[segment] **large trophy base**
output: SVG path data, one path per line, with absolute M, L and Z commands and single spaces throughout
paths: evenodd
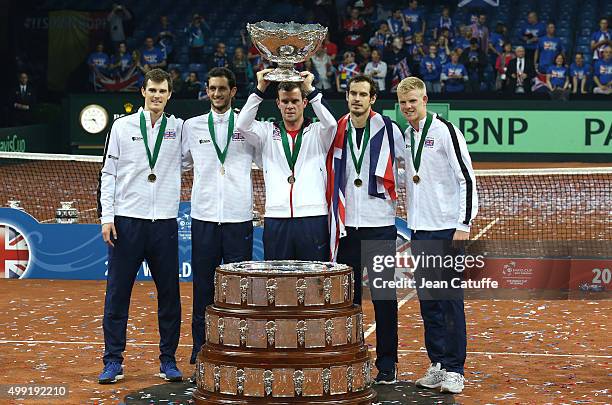
M 199 391 L 194 392 L 193 398 L 196 405 L 256 405 L 260 404 L 281 405 L 290 405 L 294 404 L 311 405 L 371 405 L 376 398 L 376 394 L 372 389 L 344 396 L 342 399 L 337 397 L 324 399 L 320 398 L 309 398 L 305 397 L 297 398 L 260 398 L 238 399 L 234 396 L 228 395 L 207 393 L 202 395 Z
M 266 81 L 280 82 L 303 82 L 304 78 L 301 76 L 297 70 L 293 68 L 293 64 L 288 67 L 280 66 L 263 76 Z

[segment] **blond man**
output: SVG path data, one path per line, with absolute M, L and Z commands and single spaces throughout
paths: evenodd
M 416 77 L 408 77 L 398 85 L 397 92 L 400 109 L 409 124 L 406 131 L 407 219 L 411 232 L 412 250 L 413 255 L 421 254 L 436 255 L 457 254 L 452 245 L 453 241 L 469 239 L 470 225 L 478 210 L 476 183 L 466 142 L 460 130 L 442 117 L 427 111 L 428 99 L 424 82 Z M 442 279 L 448 281 L 462 276 L 454 268 L 446 269 L 420 267 L 415 274 L 425 333 L 425 343 L 431 365 L 424 376 L 416 381 L 417 386 L 428 388 L 440 388 L 441 392 L 460 393 L 464 385 L 464 366 L 466 355 L 466 329 L 462 290 L 455 288 L 436 290 L 420 288 L 420 280 Z

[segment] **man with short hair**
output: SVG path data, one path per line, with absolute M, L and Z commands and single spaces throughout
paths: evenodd
M 554 60 L 556 56 L 564 51 L 560 38 L 555 37 L 555 23 L 549 22 L 546 29 L 546 35 L 540 38 L 535 53 L 535 59 L 534 57 L 536 71 L 542 74 L 547 74 L 548 68 L 554 65 Z
M 426 85 L 429 92 L 434 93 L 441 93 L 441 88 L 440 77 L 442 68 L 442 64 L 437 54 L 438 49 L 435 43 L 431 43 L 428 48 L 428 53 L 422 60 L 420 66 L 420 73 Z
M 29 81 L 29 75 L 25 72 L 21 72 L 18 77 L 18 82 L 14 89 L 13 105 L 12 116 L 14 125 L 26 125 L 32 123 L 32 109 L 36 101 L 36 93 L 35 89 Z
M 527 22 L 523 23 L 520 28 L 520 33 L 522 36 L 523 44 L 526 54 L 527 59 L 532 63 L 534 62 L 534 55 L 538 46 L 539 38 L 543 36 L 546 31 L 546 27 L 544 23 L 538 21 L 538 17 L 536 12 L 532 11 L 528 13 Z
M 531 92 L 531 82 L 535 74 L 535 70 L 531 61 L 526 56 L 525 47 L 519 46 L 515 48 L 516 57 L 508 63 L 507 75 L 508 85 L 506 88 L 510 94 L 523 94 Z
M 98 193 L 98 212 L 102 226 L 102 238 L 108 245 L 108 271 L 103 323 L 105 346 L 104 359 L 104 369 L 97 379 L 100 384 L 111 384 L 123 378 L 123 353 L 126 343 L 126 332 L 131 292 L 141 264 L 146 260 L 156 286 L 158 299 L 158 317 L 160 337 L 160 376 L 168 381 L 182 381 L 182 375 L 176 365 L 175 353 L 179 342 L 181 318 L 181 311 L 178 272 L 178 230 L 177 219 L 181 191 L 182 120 L 165 114 L 164 109 L 172 93 L 171 77 L 164 70 L 152 69 L 145 76 L 141 93 L 144 98 L 144 106 L 135 113 L 117 119 L 113 124 L 106 143 Z
M 612 34 L 610 31 L 608 26 L 609 22 L 608 18 L 604 17 L 599 20 L 599 25 L 600 29 L 592 34 L 591 41 L 591 49 L 593 52 L 593 61 L 594 61 L 603 57 L 603 52 L 606 46 L 612 46 Z
M 489 49 L 489 29 L 486 25 L 486 19 L 487 17 L 485 13 L 480 13 L 477 18 L 470 27 L 472 34 L 472 38 L 476 38 L 479 46 L 482 51 L 486 55 Z
M 570 66 L 570 76 L 572 83 L 572 94 L 587 94 L 588 92 L 587 88 L 589 80 L 592 75 L 591 66 L 584 61 L 584 55 L 580 52 L 575 53 L 575 61 Z
M 404 139 L 398 126 L 387 117 L 371 110 L 377 96 L 377 88 L 372 78 L 360 74 L 349 81 L 346 96 L 349 112 L 338 121 L 338 128 L 332 147 L 328 153 L 327 166 L 328 176 L 327 195 L 330 212 L 331 259 L 352 267 L 354 274 L 354 303 L 360 305 L 362 301 L 362 285 L 363 267 L 367 269 L 376 321 L 376 366 L 379 371 L 376 380 L 376 384 L 391 384 L 396 382 L 396 365 L 398 361 L 397 310 L 397 298 L 394 290 L 382 288 L 375 280 L 384 281 L 393 280 L 395 267 L 387 268 L 379 273 L 373 273 L 369 262 L 373 255 L 385 254 L 394 257 L 397 232 L 395 221 L 398 181 L 398 164 L 404 153 Z M 366 240 L 370 245 L 362 244 Z
M 162 50 L 156 47 L 154 41 L 152 37 L 147 37 L 145 40 L 145 46 L 142 52 L 142 60 L 141 62 L 143 66 L 146 66 L 150 69 L 161 68 L 165 68 L 167 65 L 166 56 Z
M 461 53 L 454 49 L 451 53 L 451 61 L 442 67 L 440 79 L 444 93 L 459 93 L 465 91 L 465 85 L 469 78 L 468 72 L 464 65 L 459 62 L 459 60 Z
M 595 94 L 603 94 L 608 95 L 612 94 L 612 47 L 608 46 L 603 49 L 602 58 L 596 61 L 594 67 L 593 77 L 595 85 L 593 92 Z
M 236 78 L 233 72 L 226 68 L 212 68 L 208 74 L 208 83 L 206 91 L 211 103 L 211 112 L 186 120 L 183 126 L 183 135 L 186 143 L 185 168 L 194 167 L 194 177 L 191 200 L 192 234 L 193 306 L 192 329 L 193 345 L 190 362 L 195 365 L 197 355 L 205 339 L 205 308 L 214 301 L 214 271 L 220 264 L 252 260 L 253 234 L 253 206 L 251 169 L 256 157 L 256 151 L 234 127 L 237 116 L 232 109 L 232 101 L 237 91 Z
M 312 260 L 326 261 L 329 257 L 329 239 L 327 213 L 325 159 L 333 138 L 337 125 L 335 118 L 322 102 L 322 96 L 312 85 L 315 76 L 309 72 L 299 73 L 305 79 L 301 84 L 294 82 L 282 82 L 278 85 L 276 103 L 283 119 L 277 123 L 255 121 L 259 106 L 270 83 L 264 76 L 273 69 L 265 69 L 257 73 L 257 87 L 254 94 L 250 95 L 237 120 L 236 127 L 249 143 L 262 151 L 266 196 L 263 244 L 265 260 Z M 310 102 L 319 122 L 312 123 L 304 117 L 304 109 Z
M 410 77 L 400 83 L 397 94 L 401 112 L 409 124 L 406 134 L 408 154 L 406 152 L 407 204 L 408 226 L 411 231 L 411 251 L 415 255 L 448 257 L 457 254 L 449 248 L 453 241 L 469 239 L 470 226 L 478 210 L 478 202 L 475 178 L 465 139 L 457 127 L 436 114 L 428 112 L 426 107 L 428 100 L 424 83 L 416 77 Z M 461 393 L 464 385 L 464 368 L 467 341 L 462 289 L 446 289 L 437 293 L 419 287 L 423 279 L 431 281 L 433 275 L 441 275 L 444 281 L 460 277 L 453 269 L 430 269 L 421 263 L 415 272 L 415 277 L 425 332 L 425 344 L 431 364 L 425 376 L 416 381 L 417 386 L 428 388 L 440 388 L 442 392 Z
M 414 33 L 419 32 L 425 35 L 426 23 L 422 11 L 418 9 L 418 0 L 409 0 L 409 7 L 403 10 L 403 15 L 412 32 Z
M 230 61 L 229 57 L 226 52 L 226 46 L 223 42 L 216 43 L 215 52 L 209 57 L 208 66 L 211 67 L 221 67 L 230 68 Z

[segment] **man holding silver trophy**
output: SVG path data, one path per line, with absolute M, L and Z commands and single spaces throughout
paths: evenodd
M 335 118 L 322 102 L 322 96 L 313 86 L 314 77 L 311 72 L 296 72 L 292 64 L 302 61 L 314 53 L 324 39 L 327 30 L 319 25 L 304 25 L 293 23 L 278 24 L 264 22 L 247 26 L 255 44 L 264 57 L 279 64 L 278 69 L 266 69 L 257 73 L 257 89 L 250 95 L 237 120 L 236 127 L 249 143 L 262 152 L 266 197 L 264 232 L 264 256 L 266 260 L 281 260 L 285 259 L 323 261 L 329 260 L 329 241 L 326 193 L 326 179 L 325 160 L 337 127 Z M 283 118 L 279 123 L 260 122 L 255 119 L 266 90 L 272 81 L 279 81 L 276 102 Z M 312 106 L 319 122 L 312 123 L 304 117 L 304 110 L 309 102 Z

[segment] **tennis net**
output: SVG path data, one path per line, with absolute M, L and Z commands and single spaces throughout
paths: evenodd
M 612 167 L 604 168 L 476 170 L 479 199 L 479 213 L 472 227 L 472 238 L 482 240 L 612 240 Z M 7 152 L 0 152 L 0 205 L 7 205 L 9 201 L 19 201 L 24 210 L 41 222 L 54 222 L 56 210 L 62 201 L 72 201 L 79 214 L 79 223 L 97 223 L 96 194 L 102 158 L 98 156 L 64 155 Z M 254 210 L 264 217 L 265 193 L 262 170 L 253 168 Z M 193 176 L 191 172 L 183 173 L 181 196 L 181 201 L 189 201 Z M 397 216 L 405 218 L 405 190 L 400 189 Z

